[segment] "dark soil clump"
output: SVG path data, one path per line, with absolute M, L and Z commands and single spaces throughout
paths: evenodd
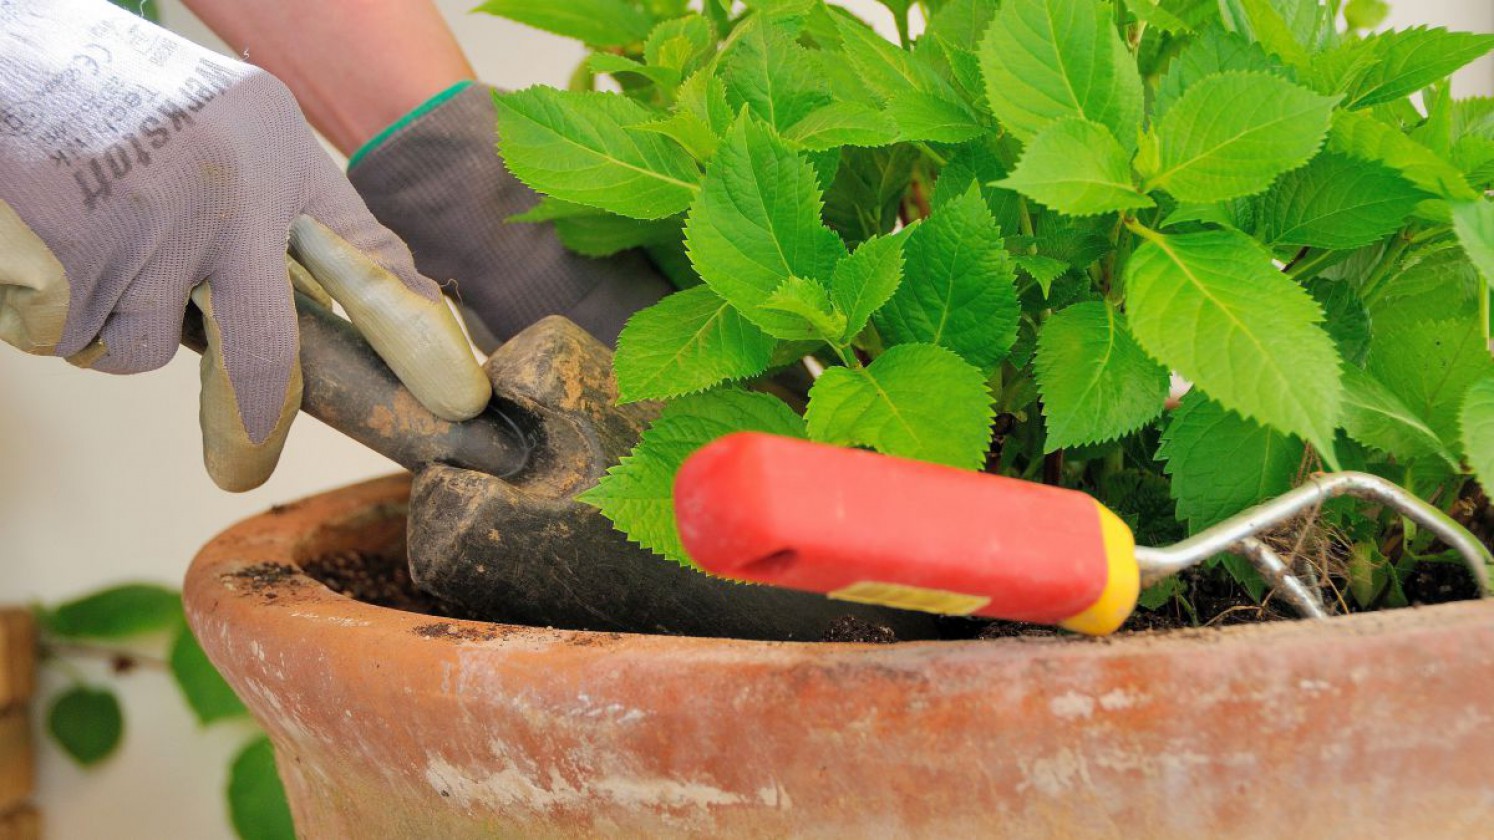
M 896 634 L 891 628 L 849 615 L 834 620 L 820 640 L 826 642 L 851 642 L 885 644 L 890 644 L 898 641 Z
M 1441 562 L 1423 562 L 1403 580 L 1403 588 L 1408 601 L 1413 605 L 1424 605 L 1479 598 L 1478 584 L 1463 563 Z
M 314 557 L 303 564 L 303 571 L 337 593 L 373 605 L 444 618 L 469 618 L 462 608 L 417 589 L 411 579 L 404 556 L 362 551 L 340 551 Z
M 238 582 L 246 585 L 249 590 L 258 594 L 270 592 L 295 576 L 297 570 L 290 565 L 273 563 L 261 563 L 246 567 L 233 574 L 233 578 Z

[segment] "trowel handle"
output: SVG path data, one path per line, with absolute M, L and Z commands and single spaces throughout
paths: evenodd
M 412 471 L 431 463 L 442 463 L 504 477 L 520 471 L 527 462 L 532 445 L 521 425 L 499 406 L 491 405 L 481 416 L 456 424 L 435 416 L 421 405 L 351 324 L 297 290 L 295 299 L 300 335 L 300 355 L 304 386 L 301 410 Z M 200 313 L 192 307 L 185 322 L 181 343 L 200 354 L 205 350 L 207 342 Z
M 1113 633 L 1134 609 L 1139 587 L 1134 541 L 1129 528 L 1095 500 L 1077 491 L 760 433 L 738 433 L 719 439 L 690 456 L 676 475 L 674 498 L 680 536 L 688 555 L 707 571 L 725 577 L 824 593 L 834 598 L 930 612 L 1046 623 L 1093 635 Z

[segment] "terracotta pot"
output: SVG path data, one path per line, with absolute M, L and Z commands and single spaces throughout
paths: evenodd
M 887 646 L 769 643 L 560 631 L 435 619 L 351 602 L 290 568 L 299 561 L 331 550 L 385 548 L 402 539 L 408 479 L 390 478 L 328 493 L 232 527 L 201 551 L 185 584 L 188 615 L 208 653 L 271 734 L 302 838 L 461 840 L 465 838 L 907 838 L 911 837 L 1110 838 L 1488 838 L 1494 821 L 1494 603 L 1463 603 L 1332 620 L 1112 639 L 1028 639 Z

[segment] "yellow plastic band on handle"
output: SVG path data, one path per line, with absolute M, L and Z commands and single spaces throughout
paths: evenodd
M 1108 635 L 1118 629 L 1134 610 L 1139 594 L 1140 585 L 1139 570 L 1135 556 L 1135 541 L 1132 532 L 1114 513 L 1099 503 L 1095 502 L 1100 523 L 1103 545 L 1108 567 L 1107 583 L 1099 598 L 1084 611 L 1059 623 L 1061 627 L 1079 633 L 1096 636 Z

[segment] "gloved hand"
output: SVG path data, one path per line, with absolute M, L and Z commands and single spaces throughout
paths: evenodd
M 549 225 L 507 224 L 506 219 L 531 208 L 539 197 L 506 171 L 497 153 L 496 116 L 490 87 L 466 82 L 438 96 L 366 144 L 351 159 L 348 176 L 376 217 L 407 240 L 420 271 L 441 281 L 454 280 L 457 299 L 482 322 L 493 341 L 504 341 L 543 316 L 562 314 L 611 346 L 629 316 L 675 290 L 640 251 L 625 252 L 605 259 L 592 259 L 567 252 Z M 481 345 L 478 324 L 468 324 Z
M 205 460 L 211 477 L 226 490 L 247 490 L 265 481 L 275 464 L 301 397 L 297 330 L 286 260 L 287 243 L 421 402 L 444 419 L 463 420 L 483 410 L 491 390 L 436 285 L 418 273 L 404 244 L 376 221 L 315 139 L 288 89 L 260 69 L 220 57 L 99 0 L 0 0 L 0 338 L 28 352 L 64 356 L 74 363 L 112 373 L 133 373 L 162 367 L 176 352 L 189 299 L 204 312 L 210 345 L 202 360 L 202 424 Z

